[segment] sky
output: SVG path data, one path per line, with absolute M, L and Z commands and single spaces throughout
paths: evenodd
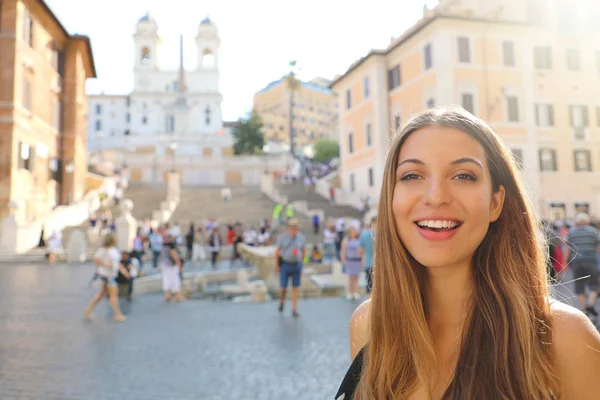
M 156 19 L 163 42 L 163 65 L 169 69 L 177 69 L 179 64 L 179 35 L 184 34 L 184 64 L 187 70 L 195 69 L 197 57 L 195 39 L 199 22 L 208 15 L 216 24 L 221 39 L 220 60 L 220 86 L 223 97 L 222 112 L 224 120 L 236 120 L 252 109 L 253 94 L 289 71 L 289 61 L 296 60 L 300 79 L 308 80 L 318 76 L 331 79 L 338 74 L 343 74 L 352 63 L 375 48 L 386 48 L 392 36 L 397 37 L 420 18 L 425 4 L 433 8 L 438 0 L 374 0 L 353 3 L 340 0 L 306 0 L 295 2 L 283 0 L 205 0 L 201 1 L 179 0 L 46 0 L 47 4 L 70 33 L 88 35 L 91 40 L 98 77 L 87 82 L 88 93 L 127 94 L 133 89 L 133 35 L 137 21 L 148 12 Z

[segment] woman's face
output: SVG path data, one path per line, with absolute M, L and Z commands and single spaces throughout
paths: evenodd
M 431 126 L 412 133 L 404 142 L 399 153 L 392 205 L 394 217 L 398 233 L 405 247 L 416 260 L 424 266 L 434 268 L 469 263 L 475 251 L 487 233 L 490 223 L 499 218 L 504 199 L 504 190 L 503 186 L 496 194 L 492 190 L 492 182 L 483 147 L 464 132 L 454 128 Z

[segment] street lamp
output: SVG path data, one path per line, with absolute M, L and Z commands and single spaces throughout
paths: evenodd
M 175 172 L 175 152 L 177 148 L 178 144 L 174 141 L 169 144 L 170 151 L 171 149 L 172 162 L 172 166 L 171 171 L 174 172 Z

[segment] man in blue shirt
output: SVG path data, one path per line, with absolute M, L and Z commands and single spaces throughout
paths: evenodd
M 292 278 L 292 316 L 299 317 L 297 309 L 298 291 L 301 284 L 302 267 L 305 253 L 306 239 L 304 235 L 299 230 L 299 223 L 297 219 L 292 218 L 287 221 L 288 231 L 280 234 L 277 240 L 275 255 L 275 272 L 280 274 L 280 299 L 279 312 L 283 312 L 289 279 Z
M 371 293 L 372 281 L 372 275 L 373 257 L 375 236 L 376 218 L 375 216 L 371 222 L 370 227 L 365 227 L 362 231 L 359 238 L 360 246 L 360 250 L 362 257 L 362 264 L 365 269 L 367 280 L 367 285 L 366 289 L 367 293 Z

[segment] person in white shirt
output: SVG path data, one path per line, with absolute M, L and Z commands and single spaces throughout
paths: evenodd
M 337 234 L 336 236 L 335 230 L 333 224 L 329 224 L 323 232 L 324 256 L 324 263 L 331 263 L 335 260 L 336 254 L 336 250 L 335 245 Z
M 182 244 L 182 233 L 181 228 L 178 222 L 176 222 L 169 230 L 168 234 L 172 236 L 175 240 L 176 245 L 178 246 Z
M 87 319 L 93 319 L 92 312 L 95 306 L 108 294 L 110 306 L 113 309 L 115 322 L 124 322 L 126 319 L 120 310 L 118 298 L 118 289 L 116 279 L 120 270 L 122 275 L 128 278 L 130 277 L 129 272 L 121 264 L 121 254 L 115 246 L 116 242 L 115 237 L 109 234 L 104 238 L 102 247 L 98 249 L 94 257 L 94 262 L 97 267 L 94 280 L 100 280 L 102 285 L 100 290 L 85 309 L 84 314 Z
M 58 231 L 54 231 L 50 237 L 48 241 L 48 259 L 50 264 L 54 264 L 56 260 L 56 253 L 61 250 L 63 246 L 62 241 L 62 236 Z
M 225 187 L 226 188 L 222 188 L 221 193 L 222 198 L 224 203 L 228 203 L 231 200 L 232 196 L 231 190 L 229 188 Z

